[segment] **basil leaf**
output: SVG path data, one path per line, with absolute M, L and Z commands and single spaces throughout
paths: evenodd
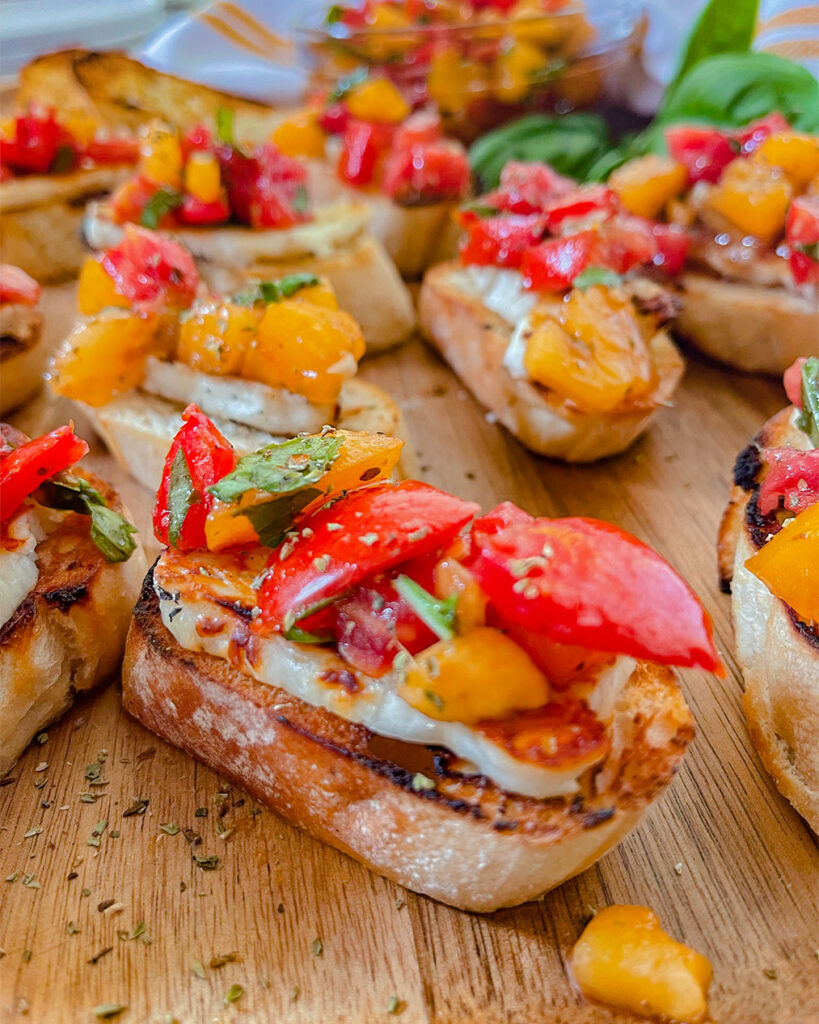
M 307 190 L 304 185 L 299 185 L 291 202 L 291 206 L 295 212 L 302 214 L 307 212 L 309 208 L 309 198 Z
M 168 532 L 169 544 L 177 545 L 189 508 L 200 500 L 200 496 L 194 488 L 187 460 L 183 450 L 180 446 L 176 452 L 171 467 L 168 490 L 168 505 L 169 513 Z
M 74 511 L 91 517 L 90 537 L 109 563 L 126 561 L 135 549 L 136 543 L 132 535 L 137 532 L 136 528 L 117 512 L 107 507 L 104 496 L 83 478 L 63 473 L 44 483 L 37 492 L 39 502 L 51 508 Z
M 181 205 L 183 201 L 183 195 L 179 191 L 166 187 L 160 187 L 148 201 L 143 208 L 140 217 L 140 224 L 144 227 L 155 230 L 164 216 Z
M 798 252 L 808 256 L 815 261 L 819 261 L 819 241 L 807 244 L 796 244 L 791 247 Z
M 209 488 L 210 492 L 222 501 L 229 503 L 235 502 L 248 490 L 257 489 L 273 494 L 292 494 L 318 482 L 338 456 L 344 438 L 333 433 L 322 436 L 294 438 L 279 444 L 271 444 L 240 459 L 234 470 Z M 247 510 L 242 510 L 242 514 L 247 514 Z
M 693 27 L 680 57 L 676 72 L 666 91 L 666 104 L 674 90 L 686 73 L 702 60 L 720 53 L 743 53 L 749 51 L 754 35 L 759 0 L 710 0 Z
M 315 286 L 319 283 L 319 279 L 315 274 L 307 273 L 295 273 L 276 280 L 263 281 L 251 288 L 244 290 L 233 297 L 234 302 L 241 305 L 250 306 L 260 303 L 268 304 L 274 302 L 278 302 L 285 298 L 290 298 L 302 288 Z
M 473 213 L 478 217 L 483 219 L 495 216 L 500 212 L 496 207 L 477 201 L 476 202 L 466 203 L 459 208 L 463 211 Z
M 278 547 L 291 527 L 298 513 L 315 499 L 320 497 L 322 492 L 315 488 L 309 488 L 290 494 L 286 494 L 270 500 L 236 510 L 235 515 L 247 516 L 259 537 L 260 543 L 271 548 Z
M 229 108 L 218 107 L 216 111 L 215 119 L 217 136 L 221 141 L 230 146 L 234 146 L 234 110 Z
M 574 278 L 572 283 L 573 287 L 583 290 L 594 285 L 602 285 L 608 287 L 619 287 L 623 282 L 623 278 L 618 274 L 606 268 L 598 266 L 589 266 Z
M 338 102 L 349 92 L 354 88 L 364 82 L 368 76 L 368 69 L 362 66 L 357 68 L 352 72 L 340 78 L 333 89 L 330 93 L 328 99 L 330 103 L 334 103 Z
M 819 358 L 813 357 L 807 359 L 802 369 L 802 409 L 796 425 L 810 437 L 815 447 L 819 447 Z
M 454 621 L 458 597 L 454 596 L 442 601 L 436 598 L 408 576 L 400 575 L 392 583 L 394 589 L 403 598 L 418 617 L 442 640 L 451 639 L 454 635 Z
M 326 22 L 329 26 L 335 24 L 343 19 L 343 8 L 338 5 L 331 5 L 327 12 Z
M 584 180 L 590 167 L 611 149 L 608 127 L 602 118 L 595 114 L 579 113 L 553 117 L 542 115 L 529 115 L 486 134 L 476 141 L 469 149 L 470 164 L 482 190 L 490 190 L 498 185 L 502 169 L 508 161 L 546 162 L 560 173 Z
M 312 633 L 294 626 L 282 634 L 284 638 L 297 643 L 312 644 L 326 644 L 332 642 L 333 638 L 329 631 L 324 631 L 321 633 Z
M 93 503 L 89 505 L 91 520 L 90 536 L 109 563 L 127 561 L 135 549 L 136 543 L 132 535 L 136 533 L 136 528 L 117 512 L 104 505 Z
M 52 173 L 66 173 L 74 168 L 76 155 L 74 149 L 69 145 L 60 145 L 57 150 L 54 160 L 50 169 Z

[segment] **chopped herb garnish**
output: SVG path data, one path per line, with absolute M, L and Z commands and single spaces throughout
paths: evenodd
M 32 955 L 32 951 L 29 949 L 24 949 L 22 953 L 22 958 L 23 962 L 27 963 L 31 961 Z
M 146 927 L 144 922 L 139 922 L 132 930 L 130 933 L 125 930 L 119 930 L 117 933 L 119 938 L 125 941 L 132 941 L 137 939 L 145 933 Z
M 217 136 L 221 141 L 230 146 L 235 146 L 234 125 L 234 111 L 230 108 L 219 107 L 216 111 L 215 119 Z
M 22 881 L 24 886 L 30 888 L 35 889 L 39 889 L 42 887 L 34 874 L 24 875 Z
M 492 217 L 498 214 L 499 210 L 495 207 L 479 201 L 462 204 L 461 211 L 472 213 L 482 219 Z
M 48 508 L 71 510 L 91 517 L 90 537 L 103 554 L 107 561 L 112 563 L 126 561 L 135 549 L 136 543 L 132 535 L 137 532 L 135 527 L 117 512 L 107 506 L 104 496 L 83 478 L 65 472 L 42 484 L 37 493 L 38 500 Z
M 331 92 L 328 98 L 330 103 L 335 103 L 340 101 L 346 94 L 366 80 L 368 76 L 368 69 L 362 66 L 356 69 L 352 72 L 340 78 Z
M 112 1019 L 120 1014 L 129 1007 L 125 1004 L 121 1004 L 108 1003 L 101 1004 L 94 1008 L 93 1013 L 99 1019 Z
M 454 635 L 454 627 L 457 602 L 457 597 L 453 596 L 444 600 L 437 599 L 416 582 L 406 575 L 400 575 L 393 583 L 393 587 L 422 621 L 442 640 L 451 639 Z
M 242 996 L 244 992 L 243 988 L 239 983 L 234 983 L 229 988 L 225 996 L 225 1004 L 231 1004 L 239 1000 Z
M 84 803 L 95 803 L 98 798 L 105 794 L 94 794 L 86 792 L 80 794 L 80 801 Z
M 81 891 L 81 897 L 89 897 L 91 894 L 91 890 L 84 887 Z
M 180 445 L 174 456 L 169 476 L 168 493 L 168 508 L 169 512 L 168 529 L 168 537 L 171 544 L 176 545 L 187 515 L 191 507 L 199 501 L 200 497 L 194 488 L 185 452 Z
M 220 864 L 220 860 L 219 856 L 214 854 L 206 857 L 200 857 L 192 854 L 192 859 L 199 868 L 203 870 L 216 870 Z
M 198 807 L 195 812 L 195 817 L 208 817 L 208 807 Z
M 436 782 L 421 773 L 417 773 L 413 776 L 411 786 L 414 791 L 428 791 L 436 789 Z
M 19 871 L 15 871 L 15 872 L 5 877 L 5 881 L 9 883 L 13 883 L 17 881 L 19 877 Z
M 589 266 L 574 278 L 572 283 L 573 287 L 583 290 L 591 286 L 600 285 L 607 287 L 619 287 L 623 282 L 623 278 L 616 273 L 606 268 L 598 266 Z
M 309 198 L 307 190 L 304 185 L 299 185 L 296 190 L 291 202 L 291 206 L 294 211 L 301 214 L 306 213 L 309 208 Z
M 390 997 L 387 1007 L 387 1014 L 394 1015 L 398 1013 L 400 1006 L 400 999 L 394 995 Z
M 60 174 L 66 174 L 74 168 L 76 156 L 73 146 L 63 144 L 58 146 L 55 157 L 50 168 L 51 173 Z
M 127 808 L 123 813 L 123 817 L 128 817 L 140 815 L 144 815 L 145 811 L 149 804 L 149 800 L 136 798 L 130 807 Z
M 120 834 L 120 830 L 110 830 L 108 834 L 110 838 L 114 839 L 119 838 Z
M 72 936 L 80 932 L 80 930 L 74 921 L 68 921 L 66 927 L 68 935 Z
M 140 217 L 140 226 L 155 230 L 166 215 L 181 205 L 184 199 L 183 194 L 177 190 L 167 187 L 160 187 L 147 202 L 143 208 Z
M 311 951 L 314 956 L 318 957 L 323 954 L 323 943 L 321 939 L 317 937 L 318 938 L 314 939 L 311 945 Z
M 48 732 L 42 732 L 36 736 L 36 742 L 40 745 L 44 745 L 48 740 Z
M 404 907 L 405 903 L 404 899 L 398 896 L 395 901 L 395 906 L 396 910 L 400 911 Z
M 327 12 L 326 19 L 326 23 L 329 25 L 333 25 L 342 20 L 344 12 L 342 7 L 338 5 L 331 5 Z
M 199 959 L 195 959 L 192 963 L 191 968 L 192 972 L 200 979 L 205 980 L 206 974 L 203 962 Z
M 177 834 L 181 831 L 180 827 L 174 823 L 161 823 L 159 827 L 166 834 L 173 836 Z
M 810 356 L 802 366 L 802 408 L 797 421 L 799 428 L 809 435 L 814 445 L 819 447 L 819 358 Z
M 39 835 L 43 832 L 43 828 L 41 826 L 37 826 L 30 829 L 25 833 L 23 838 L 28 838 L 35 837 Z
M 86 766 L 85 771 L 85 778 L 89 780 L 95 780 L 99 778 L 102 772 L 102 764 L 97 761 Z
M 233 951 L 226 954 L 213 956 L 208 965 L 211 969 L 217 969 L 229 963 L 233 963 L 242 962 L 242 958 L 237 951 Z
M 319 645 L 329 643 L 333 641 L 333 635 L 328 631 L 325 633 L 319 633 L 302 630 L 294 626 L 283 633 L 285 639 L 298 643 Z M 259 813 L 256 808 L 250 813 Z

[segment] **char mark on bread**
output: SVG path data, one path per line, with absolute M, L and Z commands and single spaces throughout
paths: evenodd
M 786 606 L 790 618 L 796 630 L 806 641 L 810 646 L 819 651 L 819 624 L 809 623 L 801 620 L 790 606 Z
M 759 449 L 755 443 L 751 443 L 740 452 L 735 461 L 733 471 L 733 478 L 736 485 L 746 491 L 751 491 L 761 471 L 762 463 Z
M 760 510 L 758 504 L 759 484 L 754 484 L 746 506 L 745 515 L 746 523 L 753 543 L 758 550 L 765 544 L 768 538 L 778 533 L 781 527 L 775 510 L 767 514 L 763 514 Z
M 73 605 L 82 600 L 87 596 L 87 587 L 84 583 L 75 585 L 61 586 L 44 591 L 42 595 L 45 601 L 56 607 L 63 612 L 67 612 Z

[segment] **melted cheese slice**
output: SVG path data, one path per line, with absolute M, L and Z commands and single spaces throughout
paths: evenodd
M 44 536 L 35 508 L 27 507 L 14 516 L 4 529 L 0 542 L 0 628 L 7 623 L 21 603 L 36 586 L 39 576 L 36 555 L 37 544 Z
M 264 684 L 281 687 L 293 696 L 362 725 L 378 735 L 418 744 L 444 747 L 505 790 L 540 799 L 569 796 L 579 790 L 579 777 L 601 758 L 599 754 L 556 769 L 517 759 L 475 729 L 462 723 L 434 720 L 407 704 L 397 693 L 403 674 L 398 668 L 377 679 L 353 672 L 358 688 L 354 693 L 337 682 L 342 673 L 352 674 L 349 666 L 327 648 L 293 643 L 279 635 L 257 636 L 248 652 L 246 615 L 250 614 L 255 600 L 254 579 L 262 569 L 267 552 L 261 549 L 243 562 L 238 555 L 229 556 L 198 552 L 192 557 L 168 550 L 160 557 L 153 574 L 164 624 L 184 649 L 202 651 L 229 661 Z M 605 721 L 636 665 L 632 659 L 621 657 L 603 671 L 593 691 L 598 716 Z

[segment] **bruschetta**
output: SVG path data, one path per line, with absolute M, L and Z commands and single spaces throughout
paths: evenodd
M 31 112 L 4 123 L 0 129 L 0 238 L 3 261 L 17 266 L 42 283 L 54 283 L 71 278 L 77 273 L 85 254 L 80 235 L 84 207 L 87 200 L 109 193 L 129 175 L 138 158 L 138 144 L 133 136 L 103 134 L 94 120 L 80 114 L 58 118 L 53 111 L 43 114 Z
M 67 425 L 33 440 L 6 424 L 0 424 L 0 777 L 6 773 L 31 739 L 72 704 L 76 696 L 112 675 L 119 667 L 130 616 L 147 563 L 117 495 L 105 482 L 76 465 L 89 448 Z
M 183 134 L 156 124 L 142 138 L 138 171 L 106 201 L 89 203 L 83 225 L 84 240 L 95 250 L 109 249 L 120 241 L 125 224 L 135 224 L 159 231 L 186 246 L 210 286 L 221 292 L 238 290 L 248 278 L 270 278 L 298 272 L 318 274 L 331 278 L 342 302 L 362 324 L 372 351 L 378 351 L 404 340 L 415 325 L 411 297 L 380 243 L 368 231 L 369 212 L 365 204 L 343 200 L 317 206 L 309 196 L 307 167 L 267 142 L 247 150 L 234 143 L 231 113 L 221 111 L 216 138 L 202 125 Z
M 23 404 L 41 387 L 46 358 L 41 339 L 42 317 L 37 308 L 41 290 L 37 282 L 18 267 L 0 263 L 0 415 L 4 415 Z
M 671 126 L 665 133 L 669 156 L 652 155 L 636 158 L 614 171 L 608 182 L 626 209 L 640 216 L 665 218 L 687 229 L 691 242 L 687 263 L 677 279 L 681 308 L 676 329 L 706 355 L 743 371 L 781 374 L 798 357 L 819 354 L 819 138 L 794 132 L 778 113 L 735 131 L 699 126 Z
M 707 616 L 689 588 L 655 552 L 609 524 L 587 519 L 539 519 L 508 503 L 482 516 L 477 506 L 418 481 L 387 482 L 400 441 L 331 431 L 263 449 L 241 459 L 202 413 L 192 407 L 168 454 L 154 513 L 155 533 L 165 549 L 147 577 L 129 634 L 123 671 L 123 704 L 147 727 L 206 763 L 299 826 L 409 888 L 466 910 L 489 911 L 534 899 L 592 863 L 627 833 L 670 781 L 693 734 L 693 723 L 670 665 L 721 671 Z
M 787 392 L 793 404 L 772 417 L 736 460 L 731 498 L 722 520 L 719 537 L 719 565 L 722 584 L 732 594 L 737 656 L 745 681 L 744 707 L 750 733 L 762 760 L 779 789 L 817 834 L 819 830 L 819 575 L 819 359 L 800 360 L 786 375 Z
M 329 200 L 343 196 L 365 203 L 371 211 L 370 232 L 380 241 L 404 278 L 418 278 L 431 265 L 453 257 L 457 251 L 458 231 L 450 215 L 471 190 L 471 171 L 464 145 L 444 137 L 439 114 L 422 110 L 415 113 L 394 84 L 384 77 L 361 78 L 360 74 L 341 83 L 330 95 L 282 120 L 270 137 L 281 151 L 307 159 L 312 193 L 319 199 Z
M 496 191 L 465 207 L 459 216 L 464 232 L 459 259 L 433 268 L 425 275 L 418 302 L 421 329 L 475 395 L 505 427 L 535 453 L 575 462 L 588 462 L 624 451 L 643 431 L 659 408 L 669 403 L 683 372 L 683 362 L 664 326 L 675 314 L 675 301 L 662 285 L 644 275 L 677 260 L 686 240 L 681 232 L 623 215 L 613 192 L 601 186 L 579 187 L 541 164 L 508 163 Z
M 154 491 L 159 484 L 165 453 L 179 426 L 181 410 L 193 399 L 212 415 L 237 449 L 244 453 L 276 438 L 320 430 L 326 424 L 393 434 L 399 425 L 399 410 L 383 391 L 354 377 L 366 344 L 360 327 L 348 313 L 341 310 L 329 281 L 304 272 L 254 284 L 230 296 L 214 296 L 201 283 L 192 256 L 173 240 L 146 229 L 128 226 L 119 245 L 85 262 L 77 291 L 80 319 L 55 356 L 48 375 L 54 392 L 84 404 L 112 452 L 136 479 Z

